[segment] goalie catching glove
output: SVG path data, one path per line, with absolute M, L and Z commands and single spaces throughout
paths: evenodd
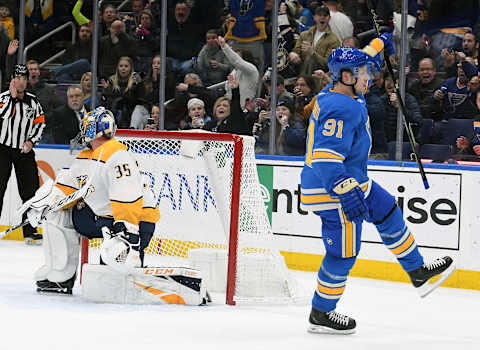
M 29 222 L 32 227 L 37 227 L 44 221 L 49 213 L 62 209 L 67 209 L 74 205 L 78 200 L 84 197 L 89 187 L 92 180 L 91 177 L 88 181 L 80 190 L 71 190 L 74 191 L 67 196 L 56 184 L 75 184 L 76 182 L 69 171 L 64 169 L 59 172 L 55 180 L 49 179 L 37 190 L 34 196 L 23 204 L 16 212 L 17 217 L 21 217 L 25 212 Z
M 140 267 L 141 263 L 139 255 L 140 239 L 138 231 L 138 226 L 132 224 L 125 221 L 116 221 L 113 225 L 112 231 L 105 226 L 102 229 L 104 240 L 101 246 L 101 256 L 105 263 L 121 273 L 128 273 L 129 268 Z
M 354 178 L 345 176 L 336 181 L 333 186 L 334 186 L 332 191 L 338 196 L 343 210 L 348 221 L 352 222 L 356 221 L 356 222 L 365 220 L 368 216 L 368 207 L 363 192 L 358 183 Z
M 26 212 L 27 217 L 31 226 L 34 227 L 38 227 L 45 219 L 49 209 L 53 204 L 57 202 L 66 197 L 64 193 L 60 189 L 54 185 L 54 181 L 50 179 L 40 187 L 32 198 L 26 202 L 20 207 L 16 213 L 17 217 L 21 217 Z

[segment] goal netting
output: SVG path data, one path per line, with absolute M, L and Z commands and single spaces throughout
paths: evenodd
M 303 298 L 295 281 L 291 278 L 283 257 L 276 246 L 262 197 L 255 160 L 253 137 L 201 132 L 151 132 L 119 130 L 116 136 L 118 140 L 127 145 L 156 196 L 161 216 L 152 239 L 145 252 L 145 263 L 149 266 L 189 266 L 189 255 L 194 249 L 203 248 L 227 252 L 227 275 L 226 302 L 231 305 L 240 302 L 295 302 Z M 100 240 L 92 240 L 83 248 L 82 263 L 98 260 Z

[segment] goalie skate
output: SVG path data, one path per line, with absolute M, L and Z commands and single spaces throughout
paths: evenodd
M 310 324 L 308 328 L 308 332 L 312 333 L 331 334 L 350 334 L 355 333 L 356 323 L 354 319 L 336 312 L 335 310 L 328 312 L 322 312 L 314 308 L 312 308 L 309 319 Z
M 26 235 L 24 239 L 26 245 L 42 245 L 43 241 L 43 236 L 40 234 L 34 232 L 34 233 L 30 235 Z
M 435 290 L 442 283 L 453 273 L 455 269 L 455 265 L 451 257 L 445 256 L 447 257 L 439 258 L 430 263 L 425 264 L 419 268 L 408 273 L 412 282 L 412 283 L 419 293 L 422 298 L 425 297 Z M 439 276 L 438 280 L 431 283 L 430 282 L 435 276 Z
M 60 294 L 71 295 L 74 284 L 76 277 L 75 273 L 71 278 L 66 281 L 62 282 L 53 282 L 46 279 L 36 282 L 37 288 L 37 293 L 45 293 Z

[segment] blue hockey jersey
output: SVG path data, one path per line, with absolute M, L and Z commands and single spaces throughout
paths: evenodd
M 371 182 L 367 174 L 367 163 L 371 145 L 371 132 L 365 100 L 362 95 L 354 98 L 331 89 L 327 91 L 323 90 L 317 95 L 315 105 L 311 115 L 307 135 L 307 144 L 304 167 L 301 174 L 301 209 L 311 211 L 319 211 L 340 208 L 340 202 L 337 196 L 332 191 L 333 185 L 341 176 L 354 177 L 367 195 L 370 189 Z
M 445 92 L 444 103 L 444 119 L 449 119 L 453 118 L 460 119 L 473 119 L 477 113 L 477 110 L 470 98 L 472 94 L 467 86 L 468 85 L 459 85 L 455 76 L 444 81 L 441 86 L 440 89 Z M 432 95 L 431 100 L 434 104 L 433 95 Z

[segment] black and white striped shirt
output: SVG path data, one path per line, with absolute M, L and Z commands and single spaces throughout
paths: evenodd
M 23 146 L 24 142 L 29 140 L 35 145 L 41 138 L 43 130 L 45 127 L 45 118 L 43 110 L 35 95 L 25 91 L 23 99 L 13 98 L 8 90 L 0 94 L 0 144 L 19 149 Z

